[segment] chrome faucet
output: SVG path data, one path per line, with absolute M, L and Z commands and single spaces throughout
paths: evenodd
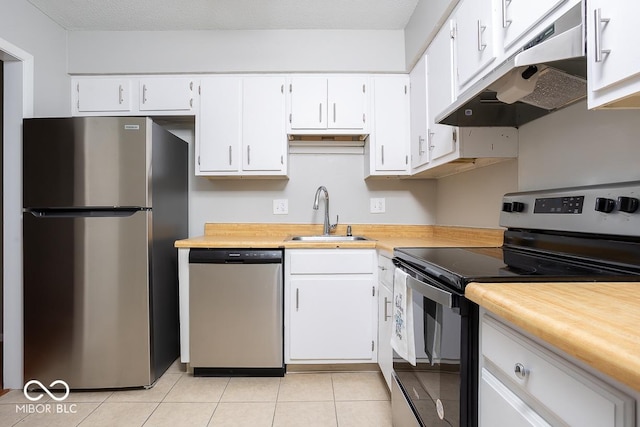
M 327 189 L 323 186 L 319 186 L 315 194 L 315 197 L 313 207 L 314 210 L 318 210 L 319 206 L 319 201 L 321 192 L 324 192 L 325 202 L 325 210 L 323 228 L 323 235 L 329 235 L 331 230 L 333 230 L 337 227 L 338 223 L 338 215 L 336 220 L 336 224 L 330 224 L 329 215 L 329 195 Z

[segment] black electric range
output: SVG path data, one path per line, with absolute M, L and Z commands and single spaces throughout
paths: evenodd
M 394 252 L 394 265 L 408 276 L 407 283 L 413 293 L 414 333 L 416 337 L 416 365 L 395 357 L 394 362 L 394 387 L 392 391 L 394 425 L 474 427 L 478 425 L 478 306 L 464 297 L 464 288 L 470 282 L 525 282 L 534 285 L 538 282 L 617 281 L 640 281 L 640 181 L 623 183 L 505 194 L 500 213 L 500 225 L 506 228 L 502 247 L 421 247 L 397 248 Z M 396 414 L 404 414 L 405 418 L 396 420 Z

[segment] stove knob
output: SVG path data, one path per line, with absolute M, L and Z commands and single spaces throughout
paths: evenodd
M 521 202 L 513 202 L 512 205 L 512 211 L 515 212 L 523 212 L 525 208 L 525 204 Z
M 513 203 L 509 202 L 503 202 L 502 209 L 503 212 L 512 212 L 513 210 Z
M 606 198 L 602 198 L 598 197 L 597 199 L 596 197 L 595 209 L 596 211 L 601 212 L 608 213 L 612 212 L 615 206 L 615 201 L 612 199 Z
M 628 213 L 632 213 L 638 210 L 639 204 L 639 200 L 636 198 L 622 196 L 617 198 L 617 206 L 618 210 L 624 212 Z

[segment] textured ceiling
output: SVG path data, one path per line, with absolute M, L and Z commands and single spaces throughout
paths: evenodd
M 419 0 L 27 0 L 64 28 L 70 30 L 153 31 L 158 30 L 276 29 L 352 29 L 391 30 L 404 28 Z

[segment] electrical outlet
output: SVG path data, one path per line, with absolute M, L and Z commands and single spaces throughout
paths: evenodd
M 370 198 L 370 213 L 384 213 L 385 211 L 385 198 Z
M 275 215 L 279 215 L 288 214 L 288 199 L 274 199 L 273 202 L 273 214 Z

